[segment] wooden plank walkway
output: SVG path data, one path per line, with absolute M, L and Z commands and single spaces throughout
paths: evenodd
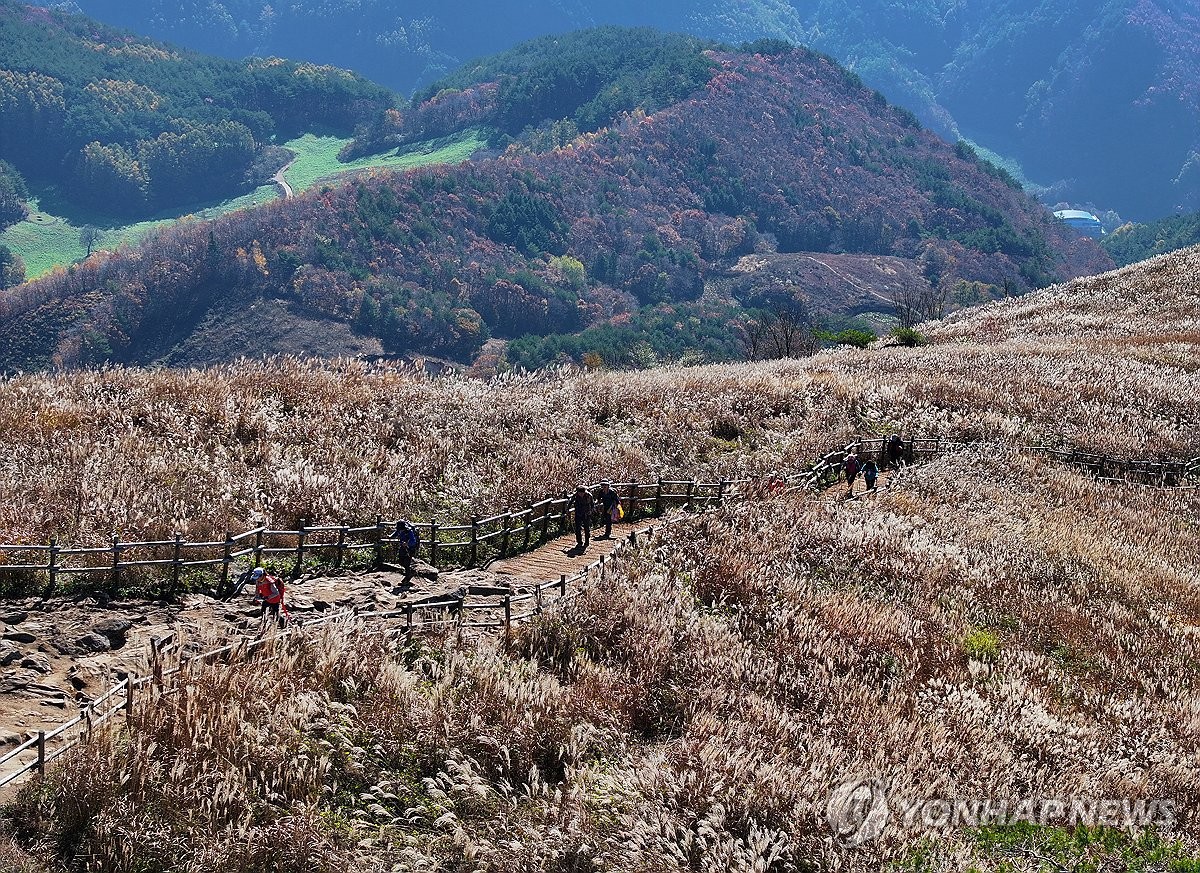
M 543 582 L 558 580 L 562 575 L 571 576 L 579 572 L 602 556 L 610 554 L 619 542 L 633 531 L 656 523 L 656 519 L 645 519 L 634 523 L 621 522 L 613 525 L 612 539 L 593 536 L 589 547 L 582 553 L 576 550 L 574 534 L 569 534 L 555 538 L 534 550 L 490 563 L 485 569 L 500 576 L 512 576 Z

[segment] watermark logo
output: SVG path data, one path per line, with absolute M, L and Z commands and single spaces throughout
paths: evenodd
M 830 796 L 826 808 L 826 819 L 839 842 L 846 847 L 854 847 L 875 839 L 881 834 L 890 816 L 886 793 L 883 783 L 877 779 L 860 779 L 847 781 L 835 787 Z
M 826 807 L 826 819 L 837 841 L 844 847 L 857 847 L 878 838 L 891 821 L 908 832 L 915 829 L 932 831 L 1029 823 L 1047 827 L 1076 826 L 1134 829 L 1152 827 L 1164 830 L 1173 829 L 1177 820 L 1175 803 L 1168 799 L 1147 799 L 1049 796 L 1016 798 L 982 797 L 905 797 L 891 794 L 880 779 L 858 777 L 839 784 L 831 791 Z

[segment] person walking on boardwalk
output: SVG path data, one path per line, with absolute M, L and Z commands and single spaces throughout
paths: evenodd
M 872 492 L 876 490 L 876 484 L 879 472 L 876 462 L 872 459 L 868 459 L 863 463 L 862 472 L 867 490 Z
M 414 575 L 413 562 L 418 553 L 420 544 L 420 536 L 414 525 L 406 519 L 401 519 L 397 523 L 393 538 L 397 541 L 397 555 L 398 563 L 406 570 L 403 584 L 407 585 Z
M 861 468 L 861 463 L 856 453 L 852 452 L 846 457 L 844 464 L 845 475 L 848 487 L 848 496 L 853 494 L 854 483 Z
M 594 505 L 593 497 L 586 487 L 581 484 L 577 488 L 572 501 L 572 507 L 574 511 L 574 530 L 577 542 L 577 548 L 584 551 L 590 543 L 590 534 L 591 516 Z
M 624 516 L 618 493 L 613 489 L 609 480 L 604 480 L 601 484 L 599 498 L 600 510 L 603 514 L 605 528 L 604 539 L 611 539 L 613 522 L 618 521 Z
M 255 600 L 261 602 L 260 621 L 260 633 L 264 626 L 269 612 L 278 624 L 282 628 L 286 622 L 287 610 L 284 604 L 285 590 L 284 582 L 276 576 L 266 573 L 263 568 L 257 567 L 252 572 L 252 578 L 255 583 Z
M 904 446 L 901 437 L 897 434 L 891 434 L 886 441 L 886 449 L 887 463 L 891 469 L 897 469 L 902 458 Z

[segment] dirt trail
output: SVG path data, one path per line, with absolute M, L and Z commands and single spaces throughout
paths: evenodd
M 128 674 L 148 675 L 152 643 L 174 636 L 184 653 L 200 653 L 242 637 L 255 637 L 260 628 L 257 606 L 249 589 L 228 601 L 192 594 L 173 604 L 91 598 L 42 600 L 37 597 L 0 606 L 0 754 L 41 730 L 48 730 L 78 714 L 78 710 Z M 510 590 L 515 595 L 532 589 L 533 584 L 559 580 L 561 574 L 571 575 L 613 550 L 634 525 L 618 524 L 611 540 L 594 538 L 585 553 L 576 551 L 573 535 L 552 539 L 537 549 L 490 565 L 486 569 L 451 570 L 434 575 L 431 567 L 404 586 L 402 573 L 391 568 L 332 576 L 304 577 L 288 585 L 286 604 L 293 620 L 300 622 L 351 609 L 361 612 L 401 610 L 409 603 L 458 597 L 472 589 Z
M 290 184 L 285 178 L 285 174 L 293 165 L 297 161 L 297 156 L 293 156 L 270 180 L 279 187 L 283 199 L 290 199 L 294 196 L 294 192 Z

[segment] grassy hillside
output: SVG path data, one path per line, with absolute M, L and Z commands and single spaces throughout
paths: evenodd
M 0 233 L 0 242 L 25 260 L 27 278 L 33 279 L 48 273 L 55 267 L 68 265 L 83 259 L 87 251 L 80 241 L 80 230 L 85 222 L 101 229 L 103 234 L 97 248 L 112 251 L 124 246 L 134 246 L 153 230 L 168 226 L 185 214 L 177 213 L 127 225 L 109 216 L 77 212 L 74 219 L 39 211 L 36 197 L 31 204 L 33 210 L 27 219 Z M 410 145 L 407 149 L 390 153 L 367 155 L 350 162 L 339 162 L 337 154 L 351 142 L 350 138 L 309 133 L 282 144 L 296 156 L 284 176 L 295 192 L 302 192 L 319 182 L 331 181 L 340 176 L 372 169 L 407 169 L 434 164 L 455 164 L 466 160 L 485 143 L 472 131 L 463 136 L 436 143 Z M 279 187 L 272 183 L 258 188 L 251 193 L 205 205 L 193 205 L 185 216 L 203 219 L 212 219 L 231 212 L 267 203 L 280 197 Z
M 284 175 L 296 192 L 303 192 L 319 182 L 363 170 L 373 169 L 406 170 L 424 166 L 445 164 L 452 165 L 464 162 L 486 144 L 478 130 L 469 130 L 441 140 L 410 144 L 386 153 L 369 154 L 349 161 L 339 161 L 339 156 L 352 141 L 349 137 L 308 134 L 285 143 L 285 147 L 296 154 L 296 159 Z
M 628 373 L 553 372 L 489 382 L 427 378 L 407 370 L 277 362 L 187 372 L 125 370 L 16 377 L 0 383 L 4 532 L 83 538 L 77 506 L 99 542 L 108 528 L 153 533 L 159 516 L 195 535 L 252 510 L 276 525 L 303 511 L 309 519 L 518 503 L 586 478 L 680 472 L 734 475 L 798 466 L 839 436 L 891 428 L 992 442 L 989 449 L 946 457 L 909 472 L 895 490 L 853 501 L 783 493 L 680 522 L 573 602 L 502 639 L 436 638 L 412 642 L 337 631 L 306 640 L 278 661 L 198 667 L 168 705 L 140 708 L 120 741 L 95 740 L 4 811 L 14 841 L 0 845 L 0 862 L 33 873 L 86 863 L 99 872 L 136 869 L 327 871 L 461 869 L 484 870 L 919 871 L 1088 869 L 1191 870 L 1200 862 L 1200 787 L 1193 770 L 1196 742 L 1187 703 L 1199 682 L 1196 492 L 1106 484 L 1018 450 L 1028 440 L 1137 456 L 1195 454 L 1200 422 L 1200 248 L 926 325 L 929 346 L 827 353 L 808 360 Z M 1159 803 L 1147 829 L 1081 828 L 1039 804 L 1032 823 L 942 822 L 935 802 L 1015 804 L 1048 799 Z M 848 780 L 879 779 L 892 811 L 879 838 L 850 847 L 833 838 L 826 816 L 831 793 Z
M 1050 442 L 1116 455 L 1195 457 L 1200 405 L 1195 362 L 1200 300 L 1193 278 L 1200 250 L 1192 251 L 974 311 L 926 329 L 929 346 L 825 353 L 803 360 L 630 372 L 551 371 L 484 382 L 461 377 L 431 380 L 404 368 L 275 361 L 190 371 L 124 369 L 15 377 L 0 383 L 0 428 L 10 449 L 0 456 L 0 539 L 42 539 L 53 530 L 65 540 L 105 541 L 115 530 L 157 537 L 181 529 L 198 537 L 246 527 L 253 516 L 283 527 L 300 521 L 441 513 L 468 517 L 473 506 L 519 505 L 606 475 L 643 480 L 661 474 L 734 478 L 788 467 L 824 451 L 830 440 L 902 426 L 906 431 L 1012 444 Z
M 765 311 L 814 304 L 797 283 L 769 283 L 738 296 L 714 286 L 742 256 L 760 253 L 823 253 L 900 257 L 915 280 L 914 292 L 935 299 L 984 299 L 1103 269 L 1111 263 L 1093 243 L 1063 229 L 1004 172 L 981 160 L 964 144 L 948 147 L 826 57 L 775 45 L 771 54 L 710 53 L 711 80 L 691 97 L 650 115 L 636 110 L 547 152 L 516 145 L 498 157 L 459 168 L 365 178 L 353 185 L 226 217 L 207 225 L 185 225 L 155 238 L 142 253 L 110 258 L 77 276 L 28 283 L 14 296 L 0 325 L 0 366 L 27 367 L 63 362 L 171 360 L 180 364 L 179 344 L 218 317 L 264 295 L 287 301 L 298 315 L 348 324 L 392 355 L 425 354 L 497 368 L 552 356 L 553 338 L 607 325 L 632 332 L 594 332 L 571 353 L 623 364 L 633 343 L 644 340 L 658 354 L 673 354 L 682 330 L 689 349 L 722 360 L 742 354 L 739 331 Z M 507 358 L 487 340 L 518 340 L 549 337 L 550 345 Z M 173 275 L 169 284 L 146 275 L 150 264 Z

